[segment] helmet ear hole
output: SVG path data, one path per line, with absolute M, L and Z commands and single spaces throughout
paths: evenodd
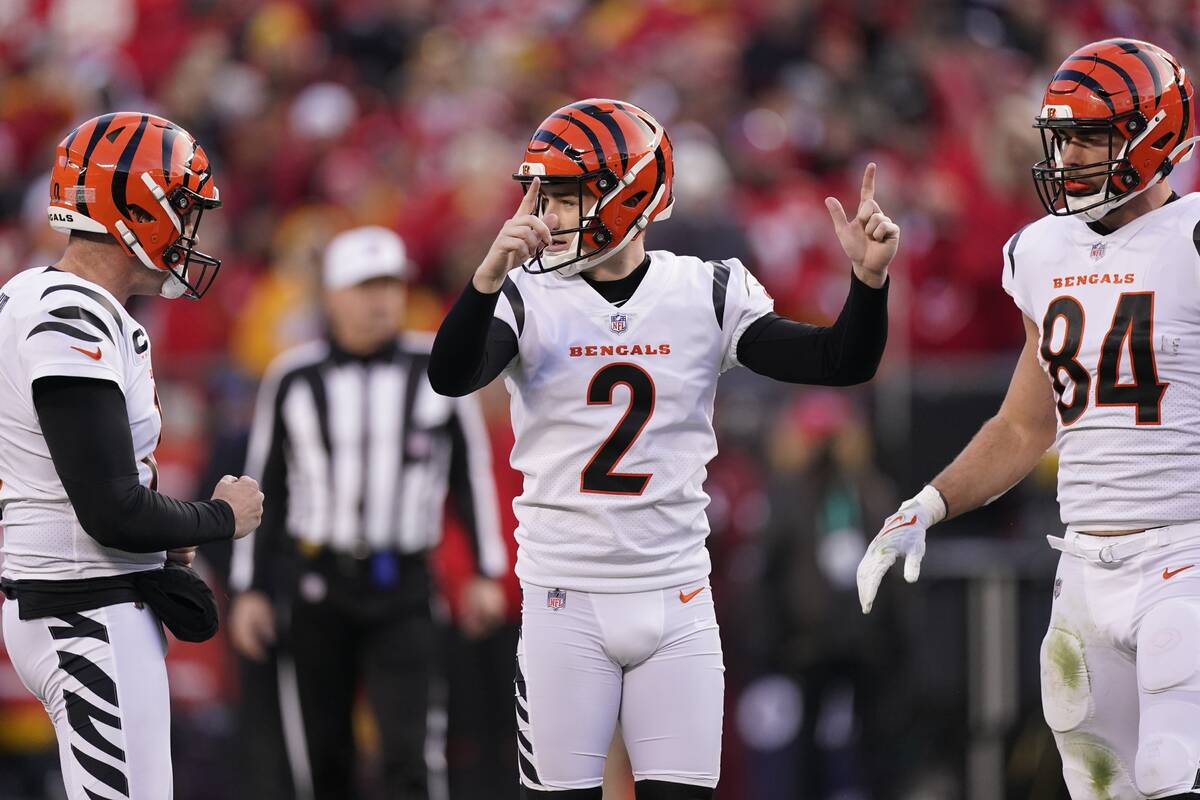
M 1174 135 L 1172 132 L 1166 133 L 1151 144 L 1151 148 L 1160 150 L 1164 149 L 1166 145 L 1170 142 Z
M 643 190 L 635 194 L 623 202 L 622 205 L 627 208 L 633 208 L 640 204 L 647 195 L 647 191 Z
M 134 204 L 129 204 L 129 215 L 132 220 L 137 223 L 146 223 L 151 222 L 155 219 L 150 213 L 143 208 Z

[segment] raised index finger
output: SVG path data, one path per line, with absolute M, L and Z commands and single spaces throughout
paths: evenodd
M 875 179 L 877 167 L 876 162 L 870 162 L 866 167 L 863 178 L 860 199 L 860 203 L 873 200 L 875 191 Z
M 540 187 L 540 177 L 534 177 L 521 201 L 515 216 L 519 216 L 532 214 L 536 206 Z

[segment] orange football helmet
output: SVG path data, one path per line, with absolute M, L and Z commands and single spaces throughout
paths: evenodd
M 109 234 L 127 252 L 149 268 L 170 272 L 161 292 L 167 298 L 186 296 L 197 299 L 209 289 L 219 270 L 221 260 L 195 250 L 202 211 L 220 207 L 219 192 L 212 179 L 209 161 L 204 151 L 187 131 L 162 117 L 136 112 L 116 112 L 90 119 L 74 130 L 58 145 L 51 175 L 49 221 L 54 230 Z
M 526 185 L 538 176 L 543 184 L 570 183 L 577 188 L 581 217 L 578 227 L 554 230 L 553 234 L 573 234 L 572 246 L 557 254 L 540 251 L 523 267 L 534 274 L 555 271 L 568 276 L 592 267 L 612 257 L 640 235 L 652 221 L 668 219 L 673 202 L 673 162 L 671 142 L 662 126 L 646 111 L 630 103 L 604 99 L 587 99 L 560 108 L 539 125 L 526 149 L 524 160 L 514 178 Z
M 1065 60 L 1049 83 L 1035 127 L 1041 131 L 1045 158 L 1033 167 L 1033 179 L 1046 212 L 1060 216 L 1080 214 L 1093 222 L 1163 180 L 1176 164 L 1190 157 L 1196 140 L 1193 88 L 1185 70 L 1173 56 L 1151 43 L 1128 39 L 1110 39 L 1083 46 Z M 1063 164 L 1064 130 L 1107 132 L 1110 154 L 1106 160 L 1087 164 Z M 1090 192 L 1070 191 L 1067 185 L 1100 177 L 1104 178 L 1102 189 Z

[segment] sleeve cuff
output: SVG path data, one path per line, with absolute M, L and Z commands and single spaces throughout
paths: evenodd
M 482 292 L 475 287 L 472 278 L 468 282 L 463 294 L 464 299 L 469 298 L 469 301 L 474 303 L 487 304 L 494 307 L 503 291 L 502 287 L 493 293 L 486 293 Z
M 45 363 L 37 365 L 30 374 L 30 383 L 42 378 L 62 377 L 67 378 L 78 378 L 108 380 L 122 388 L 122 378 L 119 372 L 112 366 L 104 362 L 90 363 L 82 363 L 70 362 L 68 363 Z
M 871 286 L 860 279 L 855 271 L 851 269 L 852 291 L 859 292 L 863 292 L 869 295 L 882 295 L 886 296 L 890 287 L 890 273 L 880 287 L 876 288 Z
M 226 501 L 222 499 L 210 500 L 218 514 L 222 519 L 222 531 L 225 535 L 221 538 L 232 540 L 236 533 L 236 521 L 234 513 L 230 504 Z

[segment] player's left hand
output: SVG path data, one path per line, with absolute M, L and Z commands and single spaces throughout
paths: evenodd
M 188 566 L 192 564 L 196 556 L 197 548 L 195 547 L 176 548 L 166 552 L 166 557 L 168 561 L 179 563 Z
M 824 199 L 832 219 L 837 236 L 859 279 L 876 288 L 882 286 L 887 276 L 887 268 L 897 252 L 900 234 L 899 226 L 883 213 L 875 199 L 875 180 L 877 165 L 871 161 L 864 172 L 857 214 L 849 220 L 840 202 L 831 196 Z
M 864 614 L 870 613 L 882 578 L 900 556 L 904 558 L 904 578 L 909 584 L 918 581 L 922 561 L 926 550 L 926 530 L 946 517 L 947 511 L 946 503 L 940 491 L 928 484 L 922 491 L 902 504 L 896 514 L 886 519 L 880 531 L 869 545 L 857 569 L 857 584 L 860 603 Z
M 504 589 L 498 581 L 480 576 L 474 578 L 464 587 L 460 612 L 460 627 L 469 638 L 479 638 L 487 634 L 504 620 L 508 605 Z

